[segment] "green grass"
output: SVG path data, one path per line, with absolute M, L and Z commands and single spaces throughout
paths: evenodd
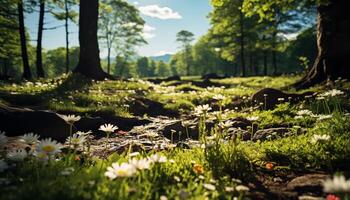
M 326 98 L 322 100 L 310 99 L 295 104 L 283 103 L 271 110 L 265 110 L 261 108 L 251 108 L 247 98 L 239 110 L 228 107 L 234 99 L 248 97 L 258 90 L 265 87 L 284 88 L 300 78 L 296 76 L 269 77 L 230 78 L 222 80 L 213 80 L 213 82 L 223 84 L 226 88 L 218 87 L 202 88 L 185 82 L 176 86 L 169 86 L 176 82 L 157 85 L 140 80 L 95 82 L 87 80 L 82 77 L 71 76 L 48 80 L 43 80 L 39 83 L 22 83 L 10 84 L 0 81 L 0 101 L 14 105 L 35 106 L 39 105 L 44 108 L 67 113 L 77 113 L 81 115 L 88 115 L 99 112 L 128 117 L 132 116 L 127 105 L 131 105 L 134 98 L 145 97 L 163 103 L 165 107 L 185 114 L 192 112 L 197 105 L 209 104 L 216 107 L 220 103 L 212 98 L 219 93 L 227 98 L 223 106 L 231 109 L 220 113 L 210 112 L 204 118 L 215 119 L 220 116 L 211 132 L 203 126 L 203 121 L 200 122 L 201 138 L 201 146 L 191 149 L 170 148 L 172 150 L 157 152 L 140 152 L 139 159 L 157 153 L 167 157 L 169 162 L 154 164 L 151 169 L 141 171 L 132 177 L 109 180 L 104 174 L 109 166 L 114 162 L 121 163 L 126 162 L 130 159 L 129 152 L 111 155 L 107 160 L 82 154 L 77 162 L 71 154 L 61 154 L 47 164 L 43 164 L 34 157 L 27 158 L 24 162 L 16 163 L 7 159 L 4 151 L 0 151 L 0 159 L 16 165 L 0 173 L 0 199 L 160 199 L 162 195 L 170 199 L 231 199 L 235 197 L 242 199 L 249 199 L 245 192 L 235 190 L 236 185 L 247 185 L 256 180 L 259 174 L 281 171 L 285 173 L 322 171 L 331 174 L 348 170 L 350 161 L 350 118 L 347 112 L 349 101 L 348 94 Z M 278 127 L 282 125 L 291 129 L 291 134 L 261 141 L 242 141 L 238 138 L 228 139 L 226 131 L 219 128 L 217 123 L 239 117 L 253 117 L 259 117 L 255 123 L 257 130 L 273 126 Z M 298 117 L 298 111 L 309 109 L 314 115 Z M 329 139 L 312 143 L 316 135 L 328 135 Z M 318 86 L 307 91 L 323 92 L 330 89 Z M 337 84 L 333 87 L 343 90 L 350 86 L 345 83 Z M 62 171 L 72 167 L 74 171 L 69 175 L 61 175 Z M 330 115 L 331 118 L 320 120 L 316 117 Z M 273 163 L 273 169 L 265 168 L 268 163 Z M 185 80 L 193 79 L 186 76 Z M 250 126 L 247 131 L 253 131 Z M 240 178 L 242 183 L 236 181 Z

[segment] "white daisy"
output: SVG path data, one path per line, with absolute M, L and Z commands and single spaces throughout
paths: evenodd
M 323 188 L 324 192 L 329 193 L 337 193 L 350 192 L 350 180 L 346 180 L 344 176 L 334 176 L 333 179 L 327 179 L 323 184 Z
M 330 140 L 330 136 L 325 134 L 323 135 L 313 135 L 312 139 L 311 137 L 311 142 L 315 144 L 315 143 L 320 142 L 324 142 Z
M 65 120 L 68 124 L 72 125 L 76 122 L 80 120 L 81 118 L 80 116 L 70 115 L 59 115 L 61 118 Z
M 75 133 L 80 136 L 88 136 L 93 133 L 91 132 L 93 131 L 81 132 L 83 131 L 79 131 Z
M 215 185 L 210 184 L 206 183 L 204 183 L 203 186 L 204 188 L 211 191 L 215 191 L 216 189 Z
M 226 97 L 220 94 L 218 94 L 214 96 L 213 95 L 213 99 L 220 101 L 227 99 L 226 98 Z
M 28 154 L 25 150 L 21 149 L 19 150 L 17 150 L 11 151 L 7 153 L 7 157 L 9 160 L 19 162 L 24 160 L 28 155 Z
M 39 136 L 33 133 L 28 133 L 20 137 L 20 141 L 25 143 L 29 145 L 33 145 L 39 142 Z
M 62 145 L 61 144 L 56 142 L 57 141 L 52 140 L 49 138 L 50 139 L 45 139 L 40 141 L 36 148 L 36 151 L 40 153 L 45 153 L 49 155 L 53 155 L 57 154 L 61 152 Z
M 99 129 L 99 130 L 109 133 L 111 133 L 118 129 L 118 127 L 111 124 L 103 124 L 105 125 L 101 125 Z
M 108 167 L 106 173 L 105 171 L 105 176 L 113 180 L 114 179 L 118 177 L 129 177 L 133 176 L 137 172 L 136 168 L 132 165 L 128 163 L 124 163 L 120 164 L 116 163 L 113 163 L 111 167 Z
M 133 165 L 135 168 L 139 170 L 150 169 L 151 163 L 151 161 L 147 159 L 140 159 L 140 160 L 134 158 L 130 160 L 129 159 L 129 164 Z
M 218 125 L 219 127 L 223 129 L 227 129 L 231 127 L 232 127 L 233 123 L 232 121 L 228 121 L 224 122 L 220 122 Z
M 301 110 L 297 112 L 297 115 L 300 116 L 312 116 L 313 114 L 313 112 L 309 110 L 305 109 L 303 110 Z
M 155 163 L 163 163 L 167 162 L 167 158 L 164 156 L 156 154 L 151 155 L 148 159 L 152 162 Z
M 236 191 L 241 192 L 245 192 L 249 191 L 249 188 L 246 186 L 242 185 L 238 185 L 237 187 L 236 185 L 236 189 L 235 187 Z
M 66 140 L 66 143 L 74 145 L 74 146 L 78 146 L 84 144 L 86 141 L 86 136 L 79 135 L 77 134 L 73 134 L 73 136 L 72 137 L 68 137 Z
M 200 105 L 195 108 L 194 113 L 195 115 L 199 116 L 205 114 L 213 109 L 207 104 L 204 105 Z
M 251 122 L 259 120 L 259 116 L 251 116 L 246 118 L 248 119 L 246 120 L 253 121 Z

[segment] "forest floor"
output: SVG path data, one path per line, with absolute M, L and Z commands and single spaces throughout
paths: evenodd
M 93 81 L 74 75 L 33 82 L 0 82 L 0 138 L 0 199 L 191 199 L 345 199 L 348 192 L 329 188 L 336 173 L 348 178 L 350 174 L 350 83 L 342 80 L 300 91 L 287 87 L 300 78 L 296 76 L 232 78 L 203 80 L 198 77 L 185 77 L 180 80 L 140 79 Z M 41 141 L 30 141 L 22 135 L 30 132 L 39 135 Z M 116 126 L 117 130 L 99 130 L 104 123 Z M 54 152 L 45 151 L 44 144 L 51 143 Z M 73 115 L 80 116 L 71 122 L 63 116 Z M 50 138 L 59 142 L 59 145 L 43 139 Z M 344 182 L 350 189 L 350 180 Z

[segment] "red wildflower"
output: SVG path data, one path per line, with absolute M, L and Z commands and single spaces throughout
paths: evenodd
M 332 194 L 329 194 L 326 199 L 329 200 L 342 200 L 340 198 Z
M 274 168 L 274 164 L 272 163 L 267 163 L 266 165 L 266 169 L 271 170 Z

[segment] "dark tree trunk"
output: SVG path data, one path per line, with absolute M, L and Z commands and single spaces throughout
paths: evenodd
M 349 61 L 350 55 L 350 17 L 348 7 L 348 0 L 330 0 L 329 5 L 322 5 L 318 6 L 317 29 L 317 35 L 318 55 L 312 68 L 308 72 L 305 77 L 294 85 L 298 89 L 306 88 L 327 80 L 334 80 L 339 77 L 349 79 L 350 75 Z
M 107 73 L 110 74 L 110 59 L 111 49 L 112 48 L 108 47 L 107 63 Z
M 245 37 L 244 30 L 244 15 L 242 11 L 240 9 L 240 51 L 241 67 L 241 76 L 244 77 L 246 76 L 246 72 L 245 59 L 245 45 L 244 41 Z
M 20 0 L 17 5 L 18 11 L 19 29 L 20 39 L 21 47 L 21 51 L 23 66 L 23 73 L 22 77 L 25 79 L 31 79 L 32 77 L 31 71 L 29 65 L 28 54 L 27 49 L 26 38 L 24 22 L 24 15 L 23 6 L 23 2 L 24 1 Z
M 45 74 L 44 73 L 42 62 L 42 39 L 44 22 L 45 4 L 45 0 L 41 0 L 40 3 L 39 19 L 38 30 L 37 44 L 36 53 L 36 59 L 37 77 L 40 78 L 44 78 Z
M 276 56 L 277 52 L 276 47 L 277 33 L 275 30 L 272 35 L 272 59 L 273 71 L 273 75 L 277 75 L 277 58 Z
M 264 76 L 267 76 L 268 72 L 267 74 L 267 50 L 264 50 L 263 53 L 263 60 L 264 64 L 263 62 L 264 66 Z
M 68 0 L 65 0 L 65 25 L 66 41 L 66 61 L 65 63 L 66 73 L 70 72 L 69 71 L 69 32 L 68 25 L 69 15 Z
M 98 41 L 97 34 L 98 14 L 99 0 L 80 0 L 79 25 L 79 38 L 80 48 L 79 61 L 77 66 L 73 72 L 78 73 L 85 75 L 87 77 L 98 80 L 102 80 L 106 78 L 110 78 L 110 76 L 102 70 L 100 62 Z

